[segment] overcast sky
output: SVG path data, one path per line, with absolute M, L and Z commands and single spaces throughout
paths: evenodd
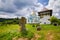
M 53 11 L 53 15 L 59 18 L 60 18 L 60 0 L 0 0 L 0 18 L 14 18 L 18 16 L 18 17 L 23 16 L 27 17 L 28 16 L 32 13 L 33 10 L 37 12 L 40 11 L 45 7 L 49 9 L 52 9 Z

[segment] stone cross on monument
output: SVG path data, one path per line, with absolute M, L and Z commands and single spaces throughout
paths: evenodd
M 21 17 L 19 24 L 21 28 L 21 31 L 26 31 L 25 25 L 26 23 L 26 18 L 25 17 Z

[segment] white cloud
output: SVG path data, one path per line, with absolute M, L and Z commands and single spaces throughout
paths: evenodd
M 16 12 L 15 14 L 21 16 L 28 17 L 33 11 L 37 12 L 41 11 L 42 8 L 43 10 L 43 5 L 39 3 L 37 3 L 34 5 L 29 7 L 29 6 L 26 7 Z
M 5 15 L 0 14 L 0 18 L 17 18 L 17 16 Z
M 1 0 L 0 1 L 0 11 L 7 12 L 15 12 L 17 10 L 16 7 L 15 5 L 14 7 L 13 0 L 5 0 L 5 2 L 4 2 Z
M 0 18 L 15 18 L 18 17 L 14 14 L 12 14 L 4 12 L 0 12 Z
M 14 17 L 12 18 L 19 16 L 17 17 L 23 16 L 27 16 L 32 13 L 33 8 L 32 10 L 33 7 L 35 11 L 41 11 L 41 10 L 43 7 L 43 5 L 39 3 L 38 4 L 38 0 L 5 0 L 5 2 L 2 2 L 2 0 L 0 0 L 0 17 L 5 18 L 10 18 Z M 17 5 L 17 6 L 13 3 L 15 2 L 19 4 Z M 18 6 L 21 7 L 23 7 L 18 9 L 17 9 Z M 25 6 L 22 5 L 26 4 L 25 5 Z M 21 3 L 22 3 L 22 4 L 21 5 Z M 1 14 L 1 12 L 2 12 L 2 13 Z M 12 12 L 14 13 L 11 13 Z M 3 15 L 4 14 L 6 15 Z
M 37 12 L 41 11 L 44 7 L 41 3 L 37 3 L 34 7 Z
M 58 18 L 60 18 L 60 0 L 49 0 L 49 4 L 46 6 L 48 9 L 52 9 L 53 11 L 53 15 L 57 17 Z
M 54 4 L 54 0 L 49 0 L 49 2 L 47 6 L 45 6 L 49 9 L 53 9 L 52 8 Z

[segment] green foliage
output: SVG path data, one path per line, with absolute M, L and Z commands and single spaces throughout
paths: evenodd
M 60 20 L 58 20 L 58 24 L 60 25 Z
M 58 23 L 60 26 L 60 20 L 54 16 L 52 16 L 50 20 L 51 22 L 51 24 L 56 23 Z
M 8 25 L 13 24 L 19 24 L 19 18 L 18 18 L 6 19 L 2 18 L 2 20 L 0 17 L 0 26 L 3 26 L 3 24 L 6 25 L 10 24 Z
M 52 16 L 50 20 L 52 22 L 50 23 L 55 23 L 56 22 L 57 24 L 58 20 L 55 16 Z

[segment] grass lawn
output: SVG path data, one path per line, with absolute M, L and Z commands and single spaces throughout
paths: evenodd
M 56 26 L 45 24 L 41 25 L 43 24 L 39 25 L 41 26 L 41 30 L 39 31 L 36 30 L 36 27 L 32 27 L 32 25 L 28 24 L 26 24 L 26 28 L 29 32 L 33 32 L 34 34 L 38 34 L 40 37 L 39 36 L 38 40 L 60 40 L 60 26 Z M 0 40 L 12 40 L 13 37 L 21 37 L 19 30 L 20 29 L 19 25 L 15 24 L 16 25 L 9 25 L 5 26 L 7 25 L 3 26 L 0 26 Z

